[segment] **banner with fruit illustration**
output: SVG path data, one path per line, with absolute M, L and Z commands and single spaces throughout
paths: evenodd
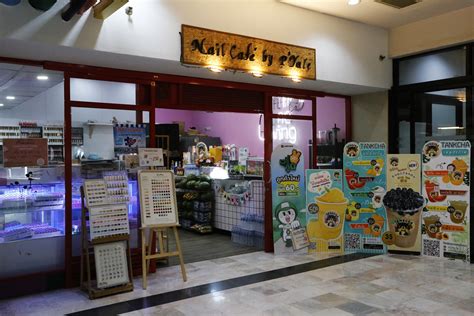
M 306 231 L 306 213 L 305 198 L 304 165 L 304 158 L 301 150 L 290 144 L 277 145 L 272 154 L 271 164 L 272 182 L 272 202 L 274 254 L 303 253 L 307 253 L 307 248 L 309 243 Z
M 386 147 L 385 143 L 373 142 L 350 142 L 345 145 L 343 155 L 344 177 L 344 192 L 348 202 L 346 213 L 344 229 L 344 240 L 345 250 L 349 252 L 383 253 L 386 251 L 386 247 L 382 241 L 382 235 L 386 229 L 386 215 L 382 200 L 385 194 L 386 186 Z
M 470 155 L 471 145 L 469 141 L 428 141 L 423 148 L 423 194 L 428 201 L 423 216 L 422 234 L 423 238 L 422 249 L 423 255 L 459 259 L 469 261 L 470 238 L 469 234 L 470 190 Z
M 421 193 L 421 158 L 419 154 L 389 154 L 387 157 L 387 192 L 384 197 L 383 201 L 387 215 L 388 230 L 383 234 L 382 238 L 383 242 L 387 245 L 389 250 L 412 252 L 421 253 L 421 216 L 424 204 L 424 199 Z
M 342 190 L 342 170 L 338 169 L 328 169 L 324 170 L 310 169 L 306 169 L 306 214 L 307 232 L 309 240 L 308 252 L 321 252 L 344 253 L 343 240 L 343 231 L 345 211 L 347 206 L 347 201 Z

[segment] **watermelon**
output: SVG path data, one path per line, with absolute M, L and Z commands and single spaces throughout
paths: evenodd
M 211 180 L 211 179 L 208 175 L 204 174 L 201 174 L 199 178 L 201 182 L 210 182 Z
M 203 201 L 211 201 L 213 198 L 213 192 L 206 192 L 201 194 L 200 199 Z
M 199 183 L 195 185 L 198 190 L 206 191 L 210 189 L 211 187 L 210 183 L 206 182 L 199 182 Z
M 196 181 L 192 180 L 190 180 L 186 182 L 186 188 L 189 189 L 194 189 L 195 187 Z
M 199 178 L 197 176 L 193 174 L 189 174 L 187 177 L 188 182 L 190 180 L 196 180 Z

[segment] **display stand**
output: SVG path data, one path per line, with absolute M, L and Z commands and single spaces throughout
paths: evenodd
M 140 189 L 141 233 L 142 261 L 143 287 L 145 290 L 147 286 L 147 274 L 150 260 L 155 259 L 163 259 L 175 256 L 179 257 L 183 281 L 187 280 L 185 268 L 177 229 L 179 226 L 176 201 L 176 195 L 174 185 L 174 174 L 170 171 L 162 171 L 144 170 L 139 172 L 138 180 Z M 168 247 L 165 248 L 164 237 L 169 228 L 173 231 L 176 242 L 176 251 L 169 251 Z M 157 253 L 152 254 L 152 246 L 157 240 L 159 248 Z M 146 239 L 146 229 L 149 229 L 149 246 L 147 252 Z
M 86 207 L 84 189 L 81 185 L 80 189 L 81 193 L 82 215 L 81 222 L 81 237 L 82 237 L 80 282 L 81 289 L 87 292 L 90 299 L 94 299 L 115 294 L 132 291 L 133 290 L 131 261 L 129 239 L 129 234 L 124 234 L 99 237 L 89 240 L 87 232 L 87 221 L 91 219 L 89 208 Z M 99 289 L 97 280 L 91 280 L 91 261 L 90 257 L 91 253 L 94 253 L 94 247 L 101 245 L 112 244 L 118 242 L 123 242 L 126 246 L 125 250 L 126 256 L 126 260 L 128 267 L 127 272 L 128 276 L 124 276 L 129 280 L 126 283 L 114 286 Z

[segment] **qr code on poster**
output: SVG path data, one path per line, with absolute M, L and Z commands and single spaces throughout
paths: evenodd
M 360 234 L 345 234 L 345 241 L 344 239 L 345 245 L 345 249 L 350 250 L 357 250 L 361 249 L 361 241 Z
M 423 239 L 423 255 L 430 256 L 440 257 L 440 241 L 436 240 Z

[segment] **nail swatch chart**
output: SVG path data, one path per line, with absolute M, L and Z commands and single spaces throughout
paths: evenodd
M 106 288 L 130 282 L 129 281 L 127 258 L 126 253 L 127 249 L 126 242 L 124 241 L 95 245 L 94 251 L 97 279 L 97 288 Z
M 89 207 L 107 204 L 108 202 L 108 197 L 107 192 L 106 185 L 105 181 L 101 179 L 95 180 L 84 180 L 84 189 L 87 205 Z
M 97 238 L 125 234 L 129 234 L 128 208 L 126 204 L 121 204 L 119 205 L 107 205 L 90 207 L 89 209 L 90 239 L 93 240 Z
M 139 174 L 140 198 L 141 204 L 141 212 L 142 226 L 166 224 L 176 224 L 178 223 L 175 191 L 173 175 L 171 171 L 141 171 Z

